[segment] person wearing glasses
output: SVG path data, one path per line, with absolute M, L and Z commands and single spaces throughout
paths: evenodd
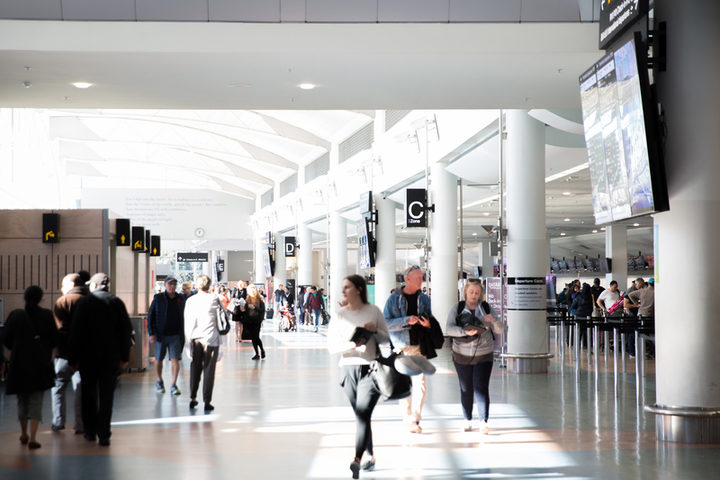
M 458 376 L 462 409 L 466 421 L 464 431 L 472 431 L 473 395 L 477 401 L 480 418 L 483 422 L 481 429 L 482 434 L 489 434 L 488 422 L 490 401 L 489 392 L 489 382 L 493 364 L 494 340 L 494 333 L 502 333 L 502 325 L 491 315 L 489 305 L 483 301 L 483 291 L 480 279 L 470 278 L 466 283 L 463 292 L 464 300 L 454 305 L 449 312 L 446 325 L 446 334 L 452 338 L 452 358 Z
M 344 306 L 338 310 L 337 318 L 328 324 L 328 348 L 331 354 L 341 353 L 339 364 L 341 368 L 341 384 L 356 416 L 355 456 L 350 465 L 353 479 L 357 479 L 361 468 L 367 471 L 374 470 L 375 464 L 371 425 L 372 413 L 380 397 L 380 393 L 371 375 L 370 365 L 378 354 L 378 345 L 387 343 L 388 333 L 386 322 L 378 307 L 368 303 L 365 279 L 358 275 L 350 275 L 342 281 L 342 295 Z M 366 462 L 360 463 L 364 452 L 370 455 Z
M 386 319 L 391 340 L 395 349 L 400 350 L 409 355 L 421 355 L 428 359 L 436 357 L 435 348 L 440 348 L 444 339 L 442 332 L 436 320 L 432 317 L 430 297 L 421 291 L 423 280 L 423 270 L 415 264 L 404 271 L 405 285 L 394 290 L 386 302 L 383 313 Z M 410 397 L 398 401 L 403 412 L 403 416 L 411 433 L 422 433 L 420 422 L 426 394 L 426 381 L 425 374 L 412 376 L 412 393 Z

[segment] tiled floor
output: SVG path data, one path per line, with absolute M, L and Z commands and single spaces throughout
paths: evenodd
M 253 361 L 250 345 L 231 345 L 225 349 L 216 380 L 213 415 L 188 410 L 188 362 L 184 360 L 179 385 L 184 394 L 178 397 L 154 393 L 154 375 L 150 371 L 124 375 L 116 392 L 112 444 L 108 449 L 89 443 L 67 430 L 56 435 L 49 431 L 50 405 L 49 392 L 45 397 L 45 424 L 41 426 L 41 449 L 31 452 L 18 443 L 15 397 L 0 396 L 0 480 L 37 479 L 240 479 L 351 478 L 348 466 L 353 454 L 355 420 L 338 383 L 337 359 L 329 357 L 322 333 L 268 333 L 263 336 L 269 353 L 264 361 Z M 584 357 L 578 370 L 568 358 L 563 367 L 554 360 L 548 375 L 512 375 L 495 365 L 491 385 L 491 434 L 462 433 L 457 381 L 447 349 L 435 360 L 439 372 L 429 380 L 422 435 L 405 433 L 396 403 L 381 403 L 376 410 L 373 425 L 378 468 L 360 478 L 417 479 L 535 479 L 539 478 L 658 479 L 720 479 L 720 446 L 669 444 L 655 442 L 654 418 L 642 410 L 642 396 L 648 404 L 654 402 L 654 374 L 648 374 L 638 403 L 633 364 L 628 362 L 628 373 L 613 374 L 613 369 L 601 366 L 599 375 Z

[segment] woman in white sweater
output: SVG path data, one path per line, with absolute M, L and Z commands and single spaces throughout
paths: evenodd
M 371 425 L 371 418 L 373 410 L 378 401 L 380 394 L 370 373 L 370 363 L 378 356 L 378 344 L 386 343 L 389 338 L 386 321 L 379 308 L 368 303 L 365 279 L 358 275 L 352 275 L 343 279 L 342 292 L 344 306 L 330 323 L 328 331 L 328 348 L 331 353 L 340 353 L 341 384 L 356 415 L 356 433 L 355 456 L 350 466 L 354 480 L 358 478 L 360 469 L 373 470 L 375 466 Z M 361 458 L 366 451 L 370 458 L 361 466 Z

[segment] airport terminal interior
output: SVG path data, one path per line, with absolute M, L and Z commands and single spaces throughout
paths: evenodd
M 131 319 L 135 344 L 114 392 L 111 445 L 103 446 L 73 431 L 73 388 L 67 390 L 67 428 L 54 432 L 50 390 L 45 391 L 36 449 L 21 442 L 16 395 L 6 395 L 8 362 L 0 370 L 0 479 L 62 478 L 351 478 L 357 422 L 340 383 L 339 355 L 328 352 L 328 326 L 341 315 L 344 278 L 357 273 L 368 281 L 368 300 L 382 310 L 415 269 L 423 270 L 422 287 L 446 336 L 429 376 L 420 432 L 410 432 L 397 400 L 379 401 L 371 419 L 376 465 L 359 478 L 426 479 L 710 479 L 720 471 L 720 328 L 711 306 L 718 293 L 713 274 L 720 262 L 713 240 L 720 232 L 716 213 L 720 121 L 705 112 L 720 109 L 720 95 L 708 78 L 720 76 L 720 5 L 691 0 L 686 10 L 669 0 L 614 2 L 607 0 L 121 0 L 0 0 L 0 327 L 14 309 L 23 309 L 25 288 L 37 284 L 45 292 L 40 306 L 53 309 L 65 275 L 83 270 L 108 274 L 110 292 L 123 301 Z M 236 341 L 234 331 L 222 336 L 211 410 L 190 408 L 190 356 L 182 355 L 176 395 L 169 388 L 170 363 L 165 359 L 166 393 L 157 391 L 154 350 L 147 327 L 148 310 L 168 278 L 192 283 L 201 273 L 211 278 L 214 291 L 246 281 L 271 293 L 283 283 L 299 298 L 301 286 L 323 287 L 328 321 L 285 328 L 277 310 L 261 323 L 266 355 L 256 360 L 250 340 Z M 475 406 L 471 430 L 462 416 L 458 375 L 446 328 L 469 277 L 482 279 L 492 316 L 501 326 L 494 343 L 487 431 Z M 570 281 L 628 291 L 639 277 L 654 293 L 654 314 L 608 313 L 593 299 L 592 315 L 578 315 L 563 302 Z M 698 42 L 711 46 L 709 56 L 679 54 Z M 688 80 L 686 73 L 700 67 L 710 73 Z

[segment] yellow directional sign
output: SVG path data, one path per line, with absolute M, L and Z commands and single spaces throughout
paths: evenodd
M 153 248 L 153 255 L 157 255 L 157 248 Z
M 121 244 L 124 245 L 125 243 L 126 236 L 125 235 L 121 235 L 120 240 L 121 238 Z
M 138 241 L 135 242 L 134 247 L 136 249 L 140 249 L 140 251 L 143 247 L 142 242 L 138 240 Z
M 54 238 L 55 237 L 55 233 L 51 230 L 47 232 L 46 231 L 45 238 L 46 243 L 50 238 Z

